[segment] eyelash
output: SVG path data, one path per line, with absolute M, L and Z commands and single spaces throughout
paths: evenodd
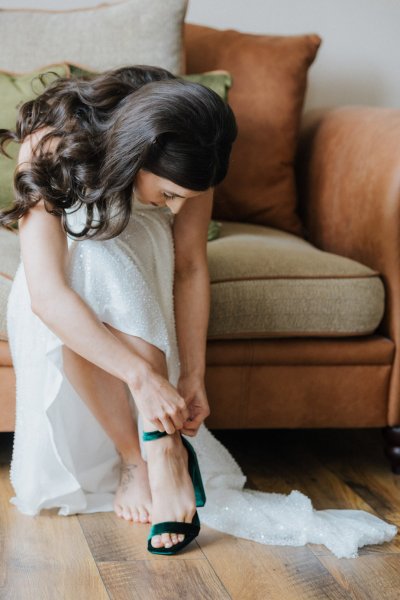
M 171 195 L 171 196 L 165 193 L 163 193 L 164 198 L 169 199 L 173 199 L 177 196 L 174 195 Z

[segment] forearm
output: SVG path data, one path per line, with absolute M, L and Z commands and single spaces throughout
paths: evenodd
M 141 378 L 151 370 L 151 365 L 131 348 L 123 344 L 98 318 L 94 312 L 75 291 L 68 287 L 61 287 L 46 294 L 47 299 L 32 305 L 34 312 L 61 340 L 64 344 L 77 353 L 106 371 L 134 387 L 140 384 Z
M 174 288 L 174 300 L 177 337 L 181 367 L 181 375 L 196 374 L 204 378 L 205 372 L 207 333 L 210 308 L 210 285 L 208 268 L 206 264 L 205 266 L 192 271 L 175 273 Z

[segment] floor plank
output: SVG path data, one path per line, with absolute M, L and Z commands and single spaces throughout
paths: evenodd
M 207 561 L 194 559 L 188 560 L 172 560 L 168 557 L 158 555 L 160 560 L 142 560 L 118 562 L 99 562 L 99 570 L 109 592 L 111 599 L 120 600 L 130 599 L 141 600 L 226 600 L 230 598 L 223 585 Z
M 357 564 L 355 566 L 354 561 L 338 559 L 333 556 L 323 556 L 319 557 L 320 562 L 325 566 L 340 585 L 347 590 L 349 598 L 356 600 L 398 600 L 400 597 L 400 557 L 398 554 L 386 555 L 375 555 L 370 554 L 361 556 L 356 560 Z
M 55 510 L 46 510 L 36 517 L 21 514 L 15 506 L 9 503 L 9 498 L 14 495 L 10 481 L 8 470 L 2 465 L 0 474 L 0 597 L 18 600 L 30 600 L 62 598 L 69 599 L 92 598 L 98 600 L 105 600 L 109 598 L 98 569 L 79 524 L 78 519 L 74 516 L 58 516 Z
M 350 487 L 383 517 L 389 519 L 393 518 L 398 520 L 400 513 L 400 476 L 390 472 L 389 463 L 383 452 L 383 439 L 379 430 L 372 430 L 368 432 L 361 430 L 353 430 L 350 437 L 346 431 L 342 436 L 340 444 L 333 443 L 334 438 L 328 433 L 324 436 L 328 443 L 323 443 L 320 431 L 316 431 L 312 441 L 314 453 L 318 450 L 319 459 L 326 469 L 336 473 Z
M 164 556 L 152 554 L 147 550 L 147 538 L 151 524 L 137 523 L 120 518 L 113 512 L 103 512 L 105 513 L 83 514 L 78 516 L 83 531 L 95 561 L 107 561 L 111 562 L 120 561 L 145 560 L 164 560 Z M 173 560 L 205 559 L 195 539 L 184 550 L 176 555 L 168 557 Z
M 327 598 L 334 600 L 347 598 L 340 585 L 329 572 L 306 546 L 296 547 L 264 545 L 218 532 L 210 528 L 204 528 L 201 534 L 200 546 L 208 560 L 233 599 L 242 600 L 289 600 L 310 599 L 321 600 Z

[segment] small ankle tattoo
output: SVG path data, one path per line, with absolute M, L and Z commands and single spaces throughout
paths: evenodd
M 120 479 L 120 485 L 123 491 L 127 491 L 129 484 L 133 481 L 134 477 L 134 472 L 138 465 L 133 463 L 122 462 L 121 466 Z

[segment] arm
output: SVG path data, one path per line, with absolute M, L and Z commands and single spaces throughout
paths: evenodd
M 22 257 L 31 301 L 32 311 L 70 348 L 91 362 L 125 382 L 131 390 L 140 411 L 159 429 L 159 421 L 169 433 L 171 426 L 169 418 L 178 428 L 189 414 L 184 400 L 167 380 L 156 372 L 151 365 L 130 347 L 114 336 L 85 302 L 68 284 L 66 276 L 66 266 L 68 258 L 68 250 L 66 236 L 59 217 L 52 215 L 45 210 L 43 199 L 21 218 L 19 231 Z M 21 147 L 18 164 L 29 163 L 30 143 L 27 139 Z
M 208 225 L 211 217 L 213 197 L 213 189 L 187 201 L 175 217 L 173 229 L 175 244 L 175 266 L 174 299 L 176 326 L 181 368 L 178 390 L 185 398 L 193 420 L 181 431 L 189 435 L 195 435 L 200 424 L 210 413 L 204 383 L 206 364 L 206 350 L 210 305 L 210 285 L 207 255 L 207 245 Z
M 70 348 L 96 365 L 129 384 L 135 386 L 139 383 L 140 377 L 144 375 L 148 365 L 145 360 L 123 345 L 99 320 L 91 309 L 67 283 L 65 273 L 68 252 L 65 232 L 62 228 L 60 219 L 50 214 L 45 209 L 42 200 L 21 219 L 19 230 L 22 260 L 24 265 L 31 302 L 32 311 Z

